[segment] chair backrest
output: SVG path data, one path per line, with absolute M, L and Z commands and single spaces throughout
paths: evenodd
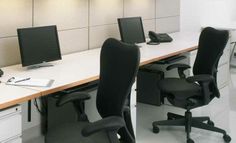
M 197 55 L 195 61 L 193 68 L 193 74 L 195 75 L 204 74 L 208 74 L 212 75 L 215 79 L 215 83 L 217 78 L 217 73 L 218 63 L 223 53 L 224 49 L 226 46 L 229 36 L 229 32 L 226 30 L 217 30 L 213 28 L 209 27 L 208 27 L 204 29 L 203 30 L 200 36 L 199 42 Z M 218 96 L 220 95 L 216 95 L 214 96 Z M 214 90 L 214 88 L 211 89 Z M 215 92 L 213 91 L 212 91 L 213 93 Z
M 217 70 L 219 60 L 227 43 L 229 35 L 227 30 L 217 30 L 213 28 L 209 27 L 206 27 L 202 32 L 200 36 L 198 50 L 194 65 L 193 69 L 193 73 L 194 75 L 203 74 L 209 74 L 215 76 L 214 74 Z
M 132 84 L 133 84 L 138 70 L 140 59 L 140 52 L 138 47 L 134 45 L 129 45 L 112 38 L 105 40 L 101 50 L 100 65 L 100 75 L 96 103 L 98 111 L 102 117 L 115 116 L 123 116 L 123 110 L 125 102 L 131 90 Z

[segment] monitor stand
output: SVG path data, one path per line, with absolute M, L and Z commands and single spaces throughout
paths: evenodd
M 55 65 L 52 64 L 47 62 L 43 62 L 43 63 L 32 65 L 27 67 L 27 69 L 35 69 L 43 67 L 51 67 Z

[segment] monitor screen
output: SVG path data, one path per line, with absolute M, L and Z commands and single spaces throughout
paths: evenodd
M 46 26 L 44 27 L 35 27 L 29 28 L 17 29 L 20 52 L 21 56 L 22 66 L 28 66 L 42 63 L 61 59 L 61 55 L 58 37 L 57 31 L 57 27 L 55 26 Z
M 119 27 L 121 38 L 122 41 L 128 43 L 133 44 L 137 43 L 141 43 L 146 42 L 144 33 L 142 21 L 141 17 L 132 17 L 128 18 L 119 18 L 118 21 Z

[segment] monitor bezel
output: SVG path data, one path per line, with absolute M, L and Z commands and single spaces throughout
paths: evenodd
M 145 43 L 146 41 L 145 33 L 144 30 L 143 26 L 142 17 L 127 17 L 123 18 L 118 18 L 118 22 L 120 34 L 121 40 L 122 42 L 126 42 L 124 40 L 123 34 L 124 36 L 123 31 L 121 24 L 122 26 L 122 20 L 133 19 L 139 19 L 141 26 L 142 34 L 143 42 L 139 42 L 141 43 Z M 135 44 L 134 42 L 133 44 Z
M 60 46 L 58 34 L 57 27 L 56 25 L 51 25 L 47 26 L 34 27 L 22 28 L 18 28 L 17 30 L 18 40 L 20 52 L 21 57 L 21 61 L 22 67 L 32 66 L 34 65 L 41 64 L 46 62 L 50 62 L 58 60 L 61 60 L 62 58 Z M 57 49 L 58 53 L 58 57 L 56 58 L 52 58 L 48 60 L 43 60 L 40 62 L 34 62 L 30 63 L 25 61 L 25 57 L 24 50 L 22 43 L 22 37 L 21 32 L 22 30 L 37 29 L 45 28 L 49 28 L 52 27 L 54 29 L 57 47 L 58 47 Z

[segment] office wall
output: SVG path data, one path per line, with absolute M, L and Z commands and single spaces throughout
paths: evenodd
M 231 16 L 232 21 L 236 21 L 236 8 L 235 4 L 236 6 L 236 1 L 235 0 L 231 0 L 230 7 L 231 5 L 231 12 L 230 10 Z
M 180 13 L 181 17 L 180 18 L 181 31 L 199 31 L 203 23 L 205 25 L 208 24 L 229 23 L 230 21 L 235 20 L 236 20 L 236 16 L 235 11 L 236 11 L 235 4 L 236 4 L 235 0 L 181 0 L 181 4 Z
M 20 63 L 20 57 L 16 31 L 17 28 L 36 26 L 52 25 L 53 24 L 57 25 L 59 32 L 60 44 L 62 53 L 65 54 L 101 47 L 104 40 L 109 37 L 120 38 L 118 29 L 117 18 L 119 17 L 142 16 L 146 34 L 147 36 L 147 31 L 151 30 L 161 32 L 173 32 L 179 30 L 179 10 L 180 0 L 109 0 L 111 1 L 105 0 L 1 0 L 0 5 L 0 67 Z

